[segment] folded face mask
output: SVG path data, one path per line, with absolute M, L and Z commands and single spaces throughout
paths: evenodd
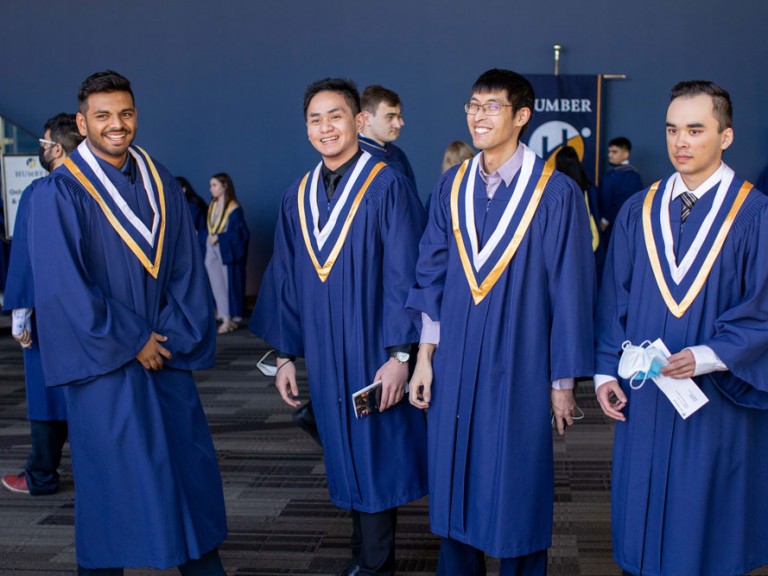
M 662 368 L 669 363 L 662 353 L 651 345 L 650 341 L 646 340 L 639 345 L 632 345 L 630 341 L 625 341 L 622 346 L 623 351 L 618 368 L 618 372 L 621 377 L 629 380 L 630 387 L 636 390 L 640 389 L 648 378 L 652 379 L 660 375 Z M 632 382 L 636 380 L 641 380 L 640 384 L 636 386 Z
M 270 377 L 276 375 L 277 371 L 277 366 L 266 363 L 267 358 L 275 352 L 275 350 L 269 350 L 257 363 L 257 369 L 264 375 Z

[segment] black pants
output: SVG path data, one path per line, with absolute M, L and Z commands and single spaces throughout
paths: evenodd
M 214 549 L 198 559 L 190 560 L 184 564 L 177 568 L 182 576 L 226 576 L 217 549 Z M 78 566 L 78 576 L 123 576 L 124 572 L 123 568 L 109 568 L 89 569 Z
M 31 420 L 30 425 L 30 431 L 32 448 L 30 452 L 25 470 L 27 484 L 31 495 L 39 495 L 52 494 L 58 489 L 59 477 L 57 470 L 60 464 L 63 446 L 67 438 L 68 430 L 67 421 L 41 421 Z
M 352 558 L 360 564 L 360 576 L 389 576 L 395 573 L 395 537 L 397 518 L 397 507 L 377 513 L 369 513 L 352 511 L 353 531 L 351 542 Z

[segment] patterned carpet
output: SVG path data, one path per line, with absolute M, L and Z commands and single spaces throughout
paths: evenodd
M 321 449 L 291 422 L 291 409 L 283 404 L 269 379 L 261 375 L 255 364 L 267 347 L 243 329 L 220 337 L 216 368 L 196 375 L 218 453 L 227 504 L 229 536 L 220 550 L 229 576 L 333 575 L 347 562 L 350 515 L 329 504 Z M 549 570 L 550 576 L 613 575 L 621 573 L 612 561 L 609 520 L 611 426 L 601 414 L 589 386 L 582 386 L 577 397 L 586 416 L 563 439 L 555 437 L 556 473 L 555 531 Z M 68 451 L 61 468 L 63 487 L 57 495 L 31 498 L 0 490 L 0 575 L 74 575 L 74 492 Z M 26 459 L 29 446 L 21 351 L 6 331 L 0 333 L 0 470 L 4 474 L 20 470 Z M 424 576 L 434 573 L 439 542 L 429 531 L 426 498 L 400 509 L 397 538 L 398 574 Z M 175 571 L 126 570 L 128 576 L 179 574 Z M 495 563 L 489 562 L 492 575 Z

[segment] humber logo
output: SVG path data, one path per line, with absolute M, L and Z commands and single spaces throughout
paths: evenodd
M 590 99 L 570 98 L 563 98 L 559 99 L 535 99 L 534 112 L 577 112 L 592 113 L 592 104 Z
M 548 163 L 553 163 L 558 152 L 564 146 L 570 146 L 575 149 L 580 159 L 584 158 L 585 139 L 592 137 L 592 131 L 585 127 L 580 131 L 569 123 L 561 121 L 551 121 L 543 124 L 534 130 L 529 139 L 528 146 L 538 155 Z

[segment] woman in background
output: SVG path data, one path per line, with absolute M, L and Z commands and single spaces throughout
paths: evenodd
M 601 278 L 605 255 L 605 250 L 597 224 L 601 220 L 597 211 L 597 190 L 587 175 L 575 149 L 569 146 L 564 146 L 556 155 L 555 168 L 575 181 L 583 193 L 589 219 L 590 229 L 592 233 L 592 246 L 595 257 L 595 265 L 598 284 Z
M 184 177 L 180 176 L 176 178 L 180 185 L 187 201 L 195 228 L 199 236 L 203 233 L 206 223 L 207 206 L 205 202 L 196 192 L 189 181 Z
M 445 173 L 449 168 L 462 163 L 466 160 L 471 158 L 477 153 L 470 145 L 465 142 L 456 140 L 450 143 L 445 151 L 442 167 L 442 173 Z
M 205 231 L 205 265 L 215 301 L 217 317 L 222 322 L 218 330 L 219 335 L 236 329 L 238 322 L 242 320 L 245 310 L 245 272 L 249 234 L 242 209 L 237 201 L 234 185 L 230 176 L 226 173 L 214 174 L 210 181 L 210 191 L 212 199 L 208 207 Z

